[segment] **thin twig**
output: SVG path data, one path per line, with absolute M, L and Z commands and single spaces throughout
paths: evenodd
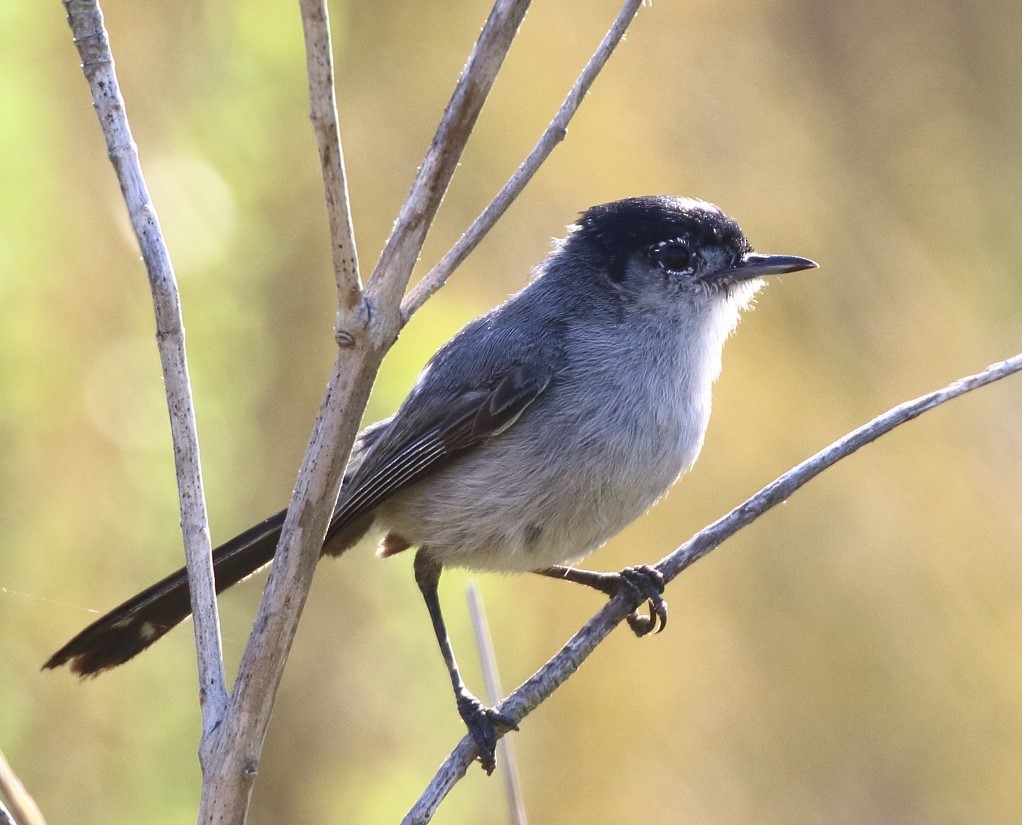
M 357 308 L 361 300 L 361 287 L 357 254 L 351 217 L 343 154 L 338 123 L 338 115 L 334 85 L 332 49 L 326 0 L 299 0 L 306 50 L 310 100 L 310 118 L 316 135 L 325 193 L 339 310 L 337 329 L 341 333 L 348 324 L 347 315 Z M 338 343 L 349 343 L 342 337 Z
M 98 0 L 63 0 L 107 146 L 139 245 L 150 283 L 156 320 L 156 335 L 162 366 L 173 440 L 183 538 L 187 566 L 197 654 L 204 740 L 218 725 L 226 713 L 227 699 L 211 553 L 211 544 L 201 472 L 198 438 L 184 343 L 184 331 L 176 279 L 154 207 L 143 176 L 136 147 L 128 123 Z
M 11 809 L 8 813 L 13 822 L 19 825 L 46 825 L 42 812 L 6 760 L 0 752 L 0 793 L 7 799 Z
M 786 500 L 790 495 L 824 470 L 871 442 L 938 405 L 1022 370 L 1022 353 L 989 367 L 980 373 L 962 378 L 941 389 L 895 407 L 836 441 L 769 484 L 725 516 L 698 533 L 655 565 L 668 581 L 774 506 Z M 614 597 L 548 661 L 531 677 L 515 690 L 498 708 L 499 712 L 520 722 L 569 678 L 604 639 L 636 607 L 623 597 Z M 440 803 L 465 773 L 477 753 L 471 739 L 466 735 L 454 749 L 403 821 L 403 825 L 420 825 L 429 821 Z
M 943 388 L 897 406 L 856 429 L 783 475 L 725 516 L 702 530 L 686 543 L 658 562 L 657 567 L 668 582 L 740 529 L 746 526 L 765 512 L 788 498 L 800 487 L 832 465 L 897 427 L 948 401 L 1022 370 L 1022 353 L 1013 357 L 991 365 L 982 372 L 961 378 Z
M 415 286 L 401 303 L 402 318 L 406 321 L 422 306 L 429 297 L 442 287 L 453 272 L 472 251 L 523 190 L 556 146 L 566 137 L 567 127 L 597 77 L 622 39 L 644 0 L 626 0 L 616 19 L 566 97 L 557 113 L 531 152 L 493 200 L 475 220 L 457 242 L 429 272 Z
M 474 582 L 470 581 L 466 587 L 466 596 L 487 694 L 487 703 L 492 706 L 497 704 L 503 696 L 492 638 L 486 617 L 481 595 Z M 513 748 L 513 740 L 509 737 L 502 737 L 497 744 L 500 756 L 501 773 L 504 779 L 510 818 L 513 825 L 527 825 L 527 816 Z
M 416 260 L 475 123 L 531 0 L 496 0 L 494 5 L 445 111 L 443 117 L 366 290 L 377 309 L 380 319 L 396 335 L 401 325 L 400 303 Z
M 306 45 L 311 117 L 316 135 L 326 197 L 338 301 L 336 336 L 340 347 L 295 485 L 293 497 L 248 644 L 241 660 L 228 714 L 217 734 L 216 760 L 204 779 L 198 821 L 205 823 L 244 823 L 270 716 L 287 658 L 311 584 L 329 520 L 335 506 L 343 472 L 371 386 L 385 349 L 373 340 L 359 280 L 357 255 L 351 222 L 333 82 L 332 57 L 327 9 L 321 0 L 299 0 Z

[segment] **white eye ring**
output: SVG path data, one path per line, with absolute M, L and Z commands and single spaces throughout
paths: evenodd
M 696 255 L 692 250 L 688 239 L 683 237 L 661 241 L 647 248 L 647 255 L 651 261 L 661 269 L 668 272 L 679 275 L 692 274 L 695 270 Z

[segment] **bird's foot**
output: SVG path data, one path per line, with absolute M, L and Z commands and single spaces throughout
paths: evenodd
M 646 601 L 648 605 L 648 615 L 641 613 L 638 608 L 627 617 L 627 622 L 636 636 L 641 637 L 653 631 L 659 633 L 666 627 L 668 615 L 668 606 L 662 595 L 664 588 L 663 575 L 653 567 L 648 565 L 625 568 L 614 576 L 614 582 L 608 596 L 622 594 L 637 604 Z
M 667 604 L 662 595 L 665 583 L 663 576 L 654 566 L 642 565 L 626 568 L 618 573 L 605 573 L 558 565 L 539 569 L 533 572 L 556 579 L 570 581 L 593 588 L 612 598 L 621 595 L 637 607 L 627 618 L 628 624 L 639 638 L 653 631 L 661 632 L 667 625 Z M 640 614 L 639 609 L 643 602 L 648 602 L 648 615 Z
M 496 709 L 488 707 L 466 690 L 457 695 L 457 708 L 476 746 L 481 764 L 487 775 L 492 774 L 495 767 L 495 749 L 499 735 L 509 730 L 519 730 L 515 720 L 508 716 L 500 713 Z

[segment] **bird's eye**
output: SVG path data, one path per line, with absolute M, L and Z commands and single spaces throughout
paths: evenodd
M 648 252 L 652 262 L 667 271 L 677 274 L 687 274 L 693 272 L 695 267 L 694 255 L 688 244 L 680 240 L 658 243 L 649 248 Z

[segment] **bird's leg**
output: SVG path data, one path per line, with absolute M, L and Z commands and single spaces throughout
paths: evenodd
M 414 574 L 430 615 L 441 652 L 450 675 L 459 713 L 476 745 L 482 765 L 487 774 L 491 774 L 495 766 L 495 749 L 498 737 L 498 728 L 518 730 L 515 720 L 486 706 L 467 689 L 460 675 L 442 615 L 438 595 L 438 585 L 442 566 L 430 556 L 425 548 L 419 548 L 414 561 Z
M 627 618 L 628 624 L 639 638 L 653 631 L 660 632 L 666 627 L 668 614 L 667 603 L 662 596 L 664 582 L 662 574 L 652 566 L 646 565 L 625 568 L 618 573 L 602 573 L 565 566 L 556 565 L 533 571 L 541 575 L 582 584 L 595 589 L 611 597 L 623 594 L 638 606 L 645 600 L 649 605 L 649 615 L 640 614 L 637 607 Z

